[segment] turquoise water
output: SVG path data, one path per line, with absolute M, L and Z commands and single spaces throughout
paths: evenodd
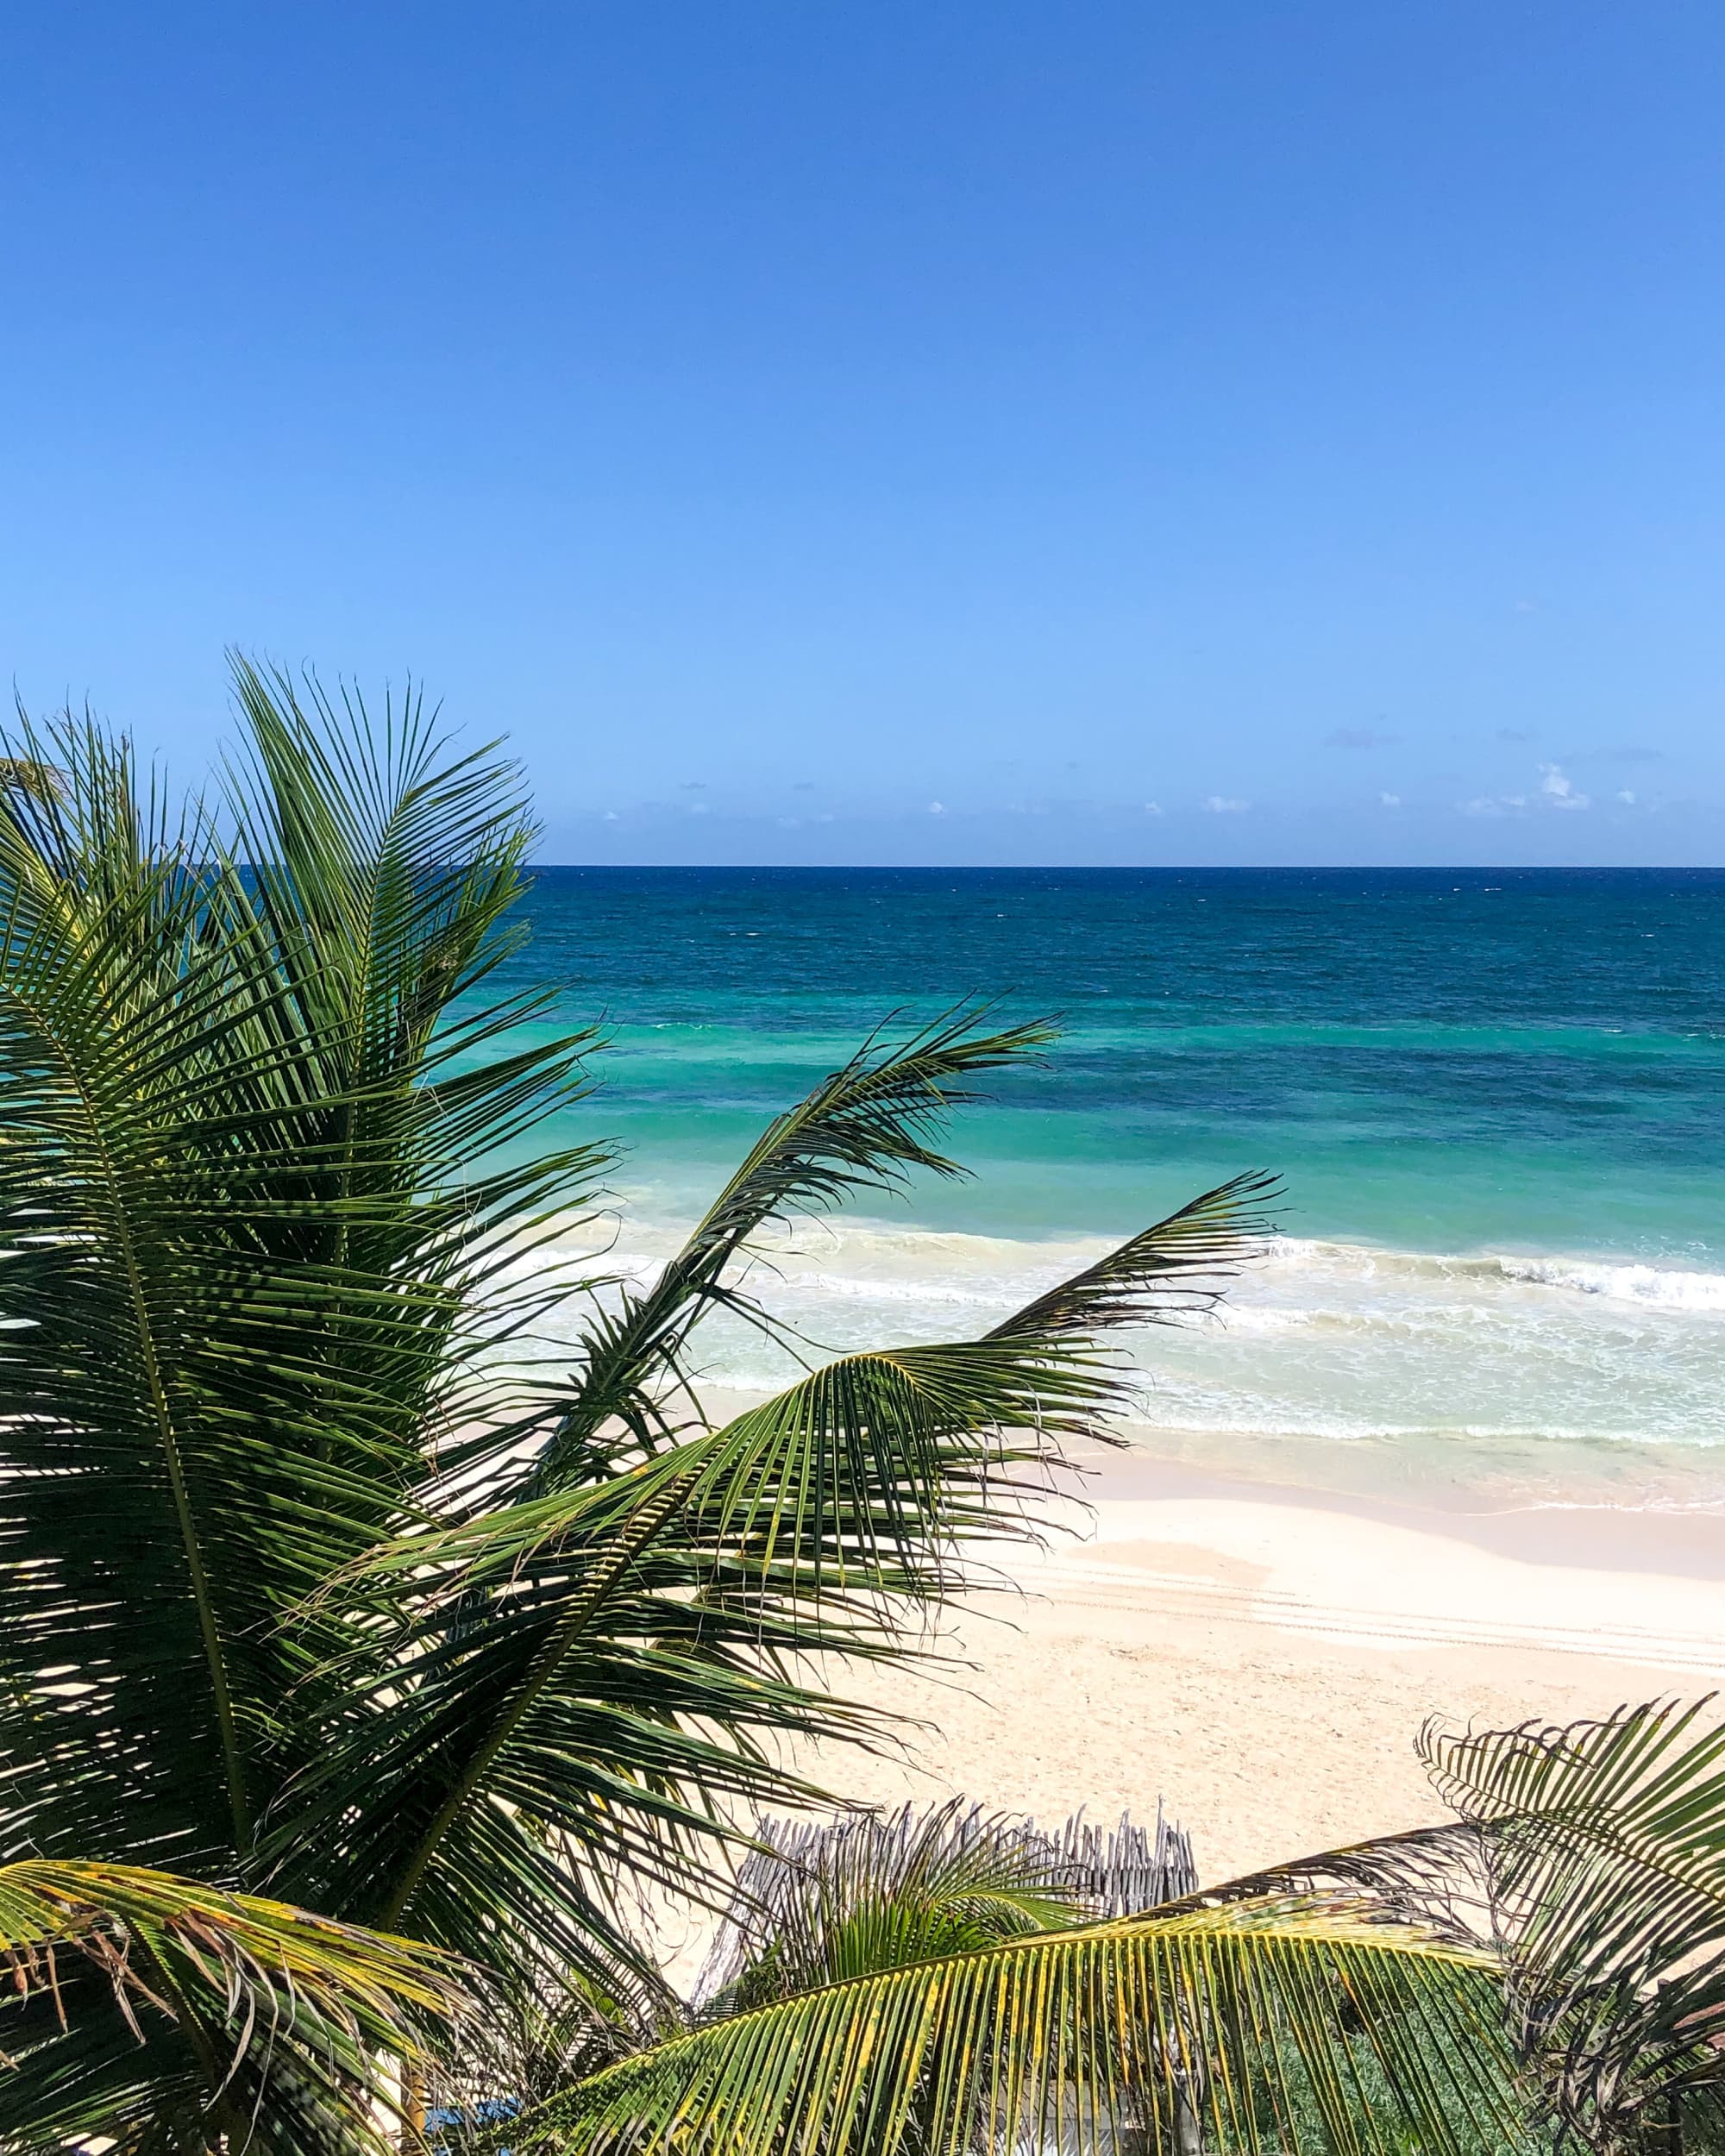
M 953 1133 L 973 1181 L 916 1189 L 905 1204 L 794 1240 L 781 1259 L 780 1301 L 831 1345 L 962 1330 L 1208 1185 L 1248 1167 L 1277 1169 L 1289 1187 L 1283 1241 L 1234 1296 L 1226 1325 L 1132 1340 L 1146 1382 L 1139 1420 L 1164 1451 L 1340 1482 L 1512 1487 L 1553 1500 L 1607 1489 L 1615 1502 L 1708 1499 L 1725 1443 L 1725 871 L 547 870 L 535 882 L 523 975 L 557 981 L 568 1014 L 608 1023 L 604 1091 L 579 1119 L 630 1149 L 618 1175 L 624 1261 L 649 1267 L 773 1113 L 893 1012 L 907 1023 L 975 993 L 999 996 L 1008 1016 L 1057 1015 L 1064 1037 L 1045 1063 L 1002 1077 Z M 714 1380 L 758 1384 L 778 1376 L 750 1339 L 719 1338 L 711 1351 Z

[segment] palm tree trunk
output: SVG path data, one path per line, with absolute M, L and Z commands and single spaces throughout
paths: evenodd
M 401 2086 L 401 2123 L 400 2145 L 404 2156 L 421 2156 L 426 2147 L 426 2090 L 423 2071 L 418 2065 L 409 2065 L 404 2068 Z
M 1202 2156 L 1203 2143 L 1200 2115 L 1184 2078 L 1176 2082 L 1174 2110 L 1174 2134 L 1175 2156 Z

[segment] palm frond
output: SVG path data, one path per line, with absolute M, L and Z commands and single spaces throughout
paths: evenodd
M 535 835 L 518 766 L 491 745 L 459 749 L 413 686 L 373 711 L 354 688 L 331 696 L 310 672 L 300 680 L 235 653 L 230 658 L 247 743 L 227 768 L 224 799 L 287 985 L 298 1031 L 314 1046 L 334 1110 L 328 1135 L 348 1189 L 373 1201 L 334 1228 L 334 1251 L 360 1272 L 392 1275 L 423 1262 L 426 1198 L 458 1199 L 461 1228 L 440 1272 L 448 1293 L 442 1325 L 424 1324 L 417 1344 L 423 1368 L 450 1381 L 469 1367 L 474 1337 L 461 1338 L 461 1318 L 482 1305 L 481 1367 L 495 1381 L 501 1340 L 527 1336 L 571 1294 L 568 1264 L 555 1246 L 588 1209 L 613 1149 L 589 1143 L 543 1149 L 535 1134 L 590 1091 L 586 1062 L 603 1044 L 595 1029 L 549 1025 L 558 995 L 551 986 L 499 993 L 490 978 L 522 945 L 528 931 L 514 914 L 525 884 L 524 860 Z M 510 1460 L 543 1438 L 546 1409 L 515 1357 L 508 1382 L 420 1406 L 423 1451 L 435 1450 L 445 1475 L 461 1477 L 476 1457 Z M 372 1342 L 329 1347 L 336 1379 L 372 1366 Z
M 0 792 L 12 791 L 44 803 L 64 792 L 64 781 L 54 766 L 37 758 L 24 756 L 0 756 Z
M 1421 1746 L 1435 1783 L 1475 1838 L 1481 1898 L 1505 1959 L 1520 2044 L 1561 2134 L 1594 2149 L 1617 2149 L 1662 2131 L 1695 2099 L 1725 2092 L 1725 1733 L 1711 1698 L 1624 1707 L 1605 1720 L 1475 1733 L 1426 1729 Z
M 806 1802 L 812 1793 L 768 1756 L 768 1732 L 857 1738 L 869 1718 L 792 1674 L 817 1654 L 876 1658 L 916 1652 L 932 1613 L 977 1580 L 977 1554 L 990 1544 L 1036 1536 L 1066 1434 L 1096 1432 L 1130 1389 L 1114 1361 L 1057 1316 L 1048 1330 L 845 1357 L 734 1420 L 590 1482 L 385 1548 L 351 1582 L 355 1596 L 383 1612 L 392 1580 L 423 1583 L 417 1613 L 380 1647 L 367 1679 L 330 1687 L 339 1715 L 284 1801 L 274 1835 L 292 1892 L 397 1923 L 410 1906 L 429 1936 L 478 1956 L 505 1848 L 523 1906 L 562 1904 L 572 1957 L 583 1931 L 624 1952 L 599 1915 L 605 1880 L 634 1871 L 708 1899 L 724 1892 L 706 1847 L 737 1803 Z M 340 1818 L 338 1871 L 317 1883 L 292 1868 L 304 1851 L 327 1852 Z M 363 1771 L 372 1801 L 355 1814 L 342 1794 Z
M 904 1655 L 938 1606 L 975 1581 L 978 1548 L 1034 1534 L 1068 1436 L 1099 1434 L 1131 1394 L 1129 1376 L 1092 1337 L 1095 1327 L 1136 1314 L 1190 1254 L 1214 1269 L 1256 1232 L 1251 1193 L 1230 1190 L 1133 1242 L 983 1339 L 843 1357 L 717 1431 L 644 1448 L 631 1468 L 612 1452 L 608 1469 L 430 1535 L 412 1534 L 374 1554 L 348 1584 L 380 1616 L 369 1677 L 330 1688 L 338 1716 L 284 1802 L 273 1835 L 292 1891 L 398 1922 L 411 1905 L 431 1937 L 476 1956 L 504 1847 L 524 1906 L 561 1899 L 572 1957 L 581 1931 L 599 1935 L 607 1955 L 625 1950 L 618 1934 L 598 1927 L 604 1877 L 635 1869 L 703 1897 L 724 1893 L 702 1846 L 735 1802 L 806 1802 L 809 1792 L 764 1755 L 767 1730 L 856 1737 L 867 1724 L 854 1708 L 794 1681 L 791 1664 L 815 1654 Z M 394 1583 L 442 1576 L 392 1637 L 382 1617 Z M 297 1851 L 325 1851 L 336 1817 L 344 1823 L 337 1872 L 316 1883 L 292 1869 Z M 354 1817 L 342 1794 L 363 1764 L 374 1801 Z M 906 1112 L 900 1071 L 888 1090 L 894 1128 Z M 923 1069 L 913 1097 L 941 1096 Z M 969 1046 L 944 1039 L 949 1060 Z
M 580 1388 L 526 1484 L 532 1493 L 560 1488 L 595 1470 L 588 1449 L 607 1423 L 620 1426 L 632 1445 L 657 1445 L 671 1438 L 665 1403 L 668 1380 L 676 1380 L 689 1332 L 706 1312 L 721 1307 L 764 1323 L 759 1306 L 725 1275 L 771 1221 L 834 1209 L 860 1192 L 892 1193 L 919 1172 L 950 1180 L 965 1172 L 933 1144 L 953 1110 L 973 1098 L 975 1077 L 1034 1056 L 1055 1039 L 1054 1028 L 1040 1021 L 987 1032 L 981 1011 L 965 1009 L 898 1040 L 873 1039 L 768 1128 L 681 1249 L 648 1287 L 625 1288 L 618 1308 L 597 1316 L 581 1336 Z
M 121 2137 L 147 2126 L 164 2137 L 155 2146 L 202 2153 L 223 2135 L 230 2146 L 303 2156 L 314 2149 L 382 2150 L 380 2111 L 402 2068 L 423 2065 L 425 2042 L 460 2010 L 463 1997 L 459 1966 L 433 1951 L 254 1897 L 236 1896 L 149 1870 L 91 1863 L 29 1861 L 0 1867 L 0 1971 L 8 1996 L 0 2008 L 0 2149 L 35 2149 L 90 2133 Z
M 704 2015 L 732 2013 L 843 1978 L 979 1947 L 1025 1932 L 1064 1928 L 1079 1917 L 1134 1913 L 1196 1887 L 1178 1830 L 1137 1828 L 1126 1817 L 1111 1832 L 1070 1818 L 1057 1833 L 1041 1832 L 1032 1819 L 995 1814 L 961 1796 L 938 1804 L 846 1815 L 829 1823 L 773 1817 L 756 1821 L 751 1849 L 738 1872 L 733 1897 L 693 1995 Z
M 457 752 L 412 687 L 374 717 L 356 691 L 332 699 L 311 674 L 301 685 L 236 653 L 230 661 L 248 733 L 245 750 L 228 768 L 226 798 L 264 912 L 304 1008 L 304 1029 L 340 1067 L 333 1093 L 367 1088 L 383 1076 L 417 1078 L 435 1028 L 522 942 L 525 931 L 507 919 L 523 889 L 523 863 L 534 835 L 518 766 L 488 748 Z M 520 1021 L 517 1005 L 506 999 L 498 1010 L 476 1012 L 481 1038 L 491 1038 Z M 458 1018 L 455 1032 L 464 1050 L 476 1044 Z M 548 991 L 532 999 L 535 1010 L 550 1001 Z
M 510 1167 L 497 1149 L 579 1092 L 584 1036 L 568 1036 L 476 1071 L 451 1068 L 439 1001 L 477 979 L 522 840 L 510 797 L 480 788 L 476 806 L 423 742 L 370 786 L 373 822 L 342 830 L 323 858 L 307 799 L 361 765 L 367 743 L 354 736 L 337 769 L 310 731 L 285 730 L 267 744 L 279 831 L 294 833 L 292 859 L 238 862 L 195 803 L 179 812 L 141 782 L 128 744 L 72 719 L 16 742 L 22 760 L 58 772 L 56 788 L 0 793 L 0 1086 L 9 1110 L 0 1157 L 0 1648 L 18 1712 L 0 1733 L 11 1846 L 207 1865 L 224 1876 L 245 1856 L 258 1813 L 297 1756 L 283 1703 L 333 1650 L 317 1625 L 282 1621 L 405 1516 L 450 1425 L 510 1390 L 488 1358 L 509 1314 L 475 1307 L 595 1164 L 585 1149 Z M 501 1019 L 480 1006 L 455 1029 L 463 1052 Z M 490 849 L 477 881 L 451 857 Z
M 242 1345 L 260 1285 L 248 1259 L 245 1220 L 304 1133 L 259 1043 L 271 1025 L 276 984 L 234 879 L 135 798 L 129 755 L 89 729 L 65 727 L 53 741 L 64 793 L 0 805 L 0 1075 L 9 1112 L 0 1160 L 0 1274 L 8 1320 L 0 1347 L 10 1413 L 4 1426 L 0 1626 L 19 1689 L 50 1668 L 59 1679 L 12 1729 L 47 1739 L 30 1802 L 34 1834 L 66 1842 L 81 1828 L 129 1819 L 138 1848 L 233 1846 L 248 1814 L 247 1708 L 261 1689 L 247 1641 L 275 1593 L 285 1601 L 317 1575 L 313 1550 L 336 1551 L 356 1463 L 329 1447 L 310 1472 L 209 1396 L 222 1350 Z M 253 1400 L 277 1391 L 267 1361 L 253 1376 Z M 260 1507 L 281 1522 L 261 1550 L 254 1531 Z M 373 1506 L 348 1540 L 386 1516 Z
M 813 1792 L 769 1758 L 771 1733 L 859 1735 L 867 1723 L 858 1709 L 794 1678 L 793 1666 L 825 1652 L 873 1658 L 906 1651 L 906 1625 L 973 1576 L 963 1547 L 1032 1532 L 1047 1446 L 1006 1434 L 1042 1413 L 1091 1409 L 1097 1382 L 1082 1363 L 1051 1372 L 1020 1342 L 845 1358 L 728 1424 L 594 1484 L 385 1547 L 348 1583 L 354 1600 L 383 1613 L 392 1581 L 416 1578 L 421 1592 L 404 1629 L 380 1632 L 368 1672 L 325 1687 L 335 1713 L 309 1764 L 285 1796 L 273 1833 L 293 1893 L 396 1921 L 410 1903 L 427 1934 L 477 1954 L 502 1866 L 519 1883 L 523 1908 L 563 1906 L 571 1928 L 622 1948 L 600 1919 L 601 1882 L 637 1872 L 701 1895 L 724 1891 L 700 1847 L 722 1828 L 714 1808 L 807 1801 Z M 317 1883 L 292 1867 L 329 1847 L 340 1820 L 338 1871 Z M 346 1793 L 363 1772 L 369 1802 L 354 1816 Z
M 1256 1171 L 1240 1175 L 1204 1194 L 1034 1300 L 996 1327 L 991 1338 L 1099 1332 L 1107 1329 L 1170 1322 L 1213 1308 L 1237 1269 L 1258 1257 L 1274 1223 L 1274 1207 L 1283 1191 L 1279 1177 Z
M 702 2028 L 599 2074 L 509 2126 L 512 2148 L 576 2156 L 606 2151 L 707 2150 L 726 2156 L 819 2151 L 824 2156 L 913 2147 L 925 2156 L 1000 2146 L 1109 2147 L 1126 2134 L 1152 2147 L 1176 2145 L 1186 2121 L 1196 2119 L 1216 2147 L 1250 2150 L 1396 2151 L 1410 2136 L 1431 2152 L 1477 2151 L 1482 2140 L 1515 2139 L 1517 2118 L 1495 1966 L 1488 1955 L 1459 1948 L 1346 1902 L 1272 1898 L 1171 1910 L 1050 1934 L 840 1982 Z

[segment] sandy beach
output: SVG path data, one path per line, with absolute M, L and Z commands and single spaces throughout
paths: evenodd
M 1216 1879 L 1347 1839 L 1402 1829 L 1440 1815 L 1412 1747 L 1425 1719 L 1503 1725 L 1534 1716 L 1561 1720 L 1659 1695 L 1703 1693 L 1725 1678 L 1725 1516 L 1574 1510 L 1421 1511 L 1205 1476 L 1138 1455 L 1110 1455 L 1088 1485 L 1095 1530 L 1013 1560 L 1012 1591 L 991 1594 L 963 1610 L 946 1644 L 952 1664 L 924 1677 L 866 1678 L 852 1688 L 914 1719 L 902 1757 L 827 1756 L 814 1769 L 829 1784 L 882 1803 L 963 1790 L 989 1806 L 1055 1819 L 1083 1805 L 1094 1817 L 1153 1816 L 1158 1797 L 1193 1835 L 1201 1877 Z

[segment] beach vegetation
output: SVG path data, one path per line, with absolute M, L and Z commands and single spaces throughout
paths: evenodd
M 1074 1443 L 1109 1438 L 1132 1381 L 1108 1335 L 1206 1309 L 1264 1236 L 1269 1180 L 1245 1175 L 1201 1195 L 972 1338 L 831 1354 L 775 1317 L 769 1257 L 787 1222 L 955 1175 L 945 1125 L 989 1077 L 1047 1050 L 1053 1028 L 969 1010 L 878 1033 L 768 1126 L 674 1254 L 650 1271 L 606 1266 L 612 1154 L 576 1131 L 602 1042 L 546 988 L 508 987 L 532 831 L 519 774 L 497 749 L 459 749 L 415 694 L 380 708 L 239 661 L 240 743 L 206 797 L 180 801 L 97 722 L 21 723 L 0 766 L 0 2149 L 13 2156 L 509 2148 L 579 2156 L 957 2156 L 961 2150 L 1481 2152 L 1520 2147 L 1671 2156 L 1714 2147 L 1725 2028 L 1725 1739 L 1706 1703 L 1632 1708 L 1597 1723 L 1421 1739 L 1449 1821 L 1201 1890 L 1174 1867 L 1130 1896 L 1057 1839 L 961 1808 L 782 1833 L 746 1822 L 836 1802 L 791 1760 L 826 1745 L 888 1743 L 891 1718 L 845 1694 L 845 1669 L 924 1656 L 951 1600 L 990 1586 L 989 1560 L 1046 1532 Z M 759 1328 L 799 1372 L 775 1396 L 716 1420 L 702 1407 L 700 1332 L 714 1317 Z M 643 1913 L 674 1902 L 729 1927 L 712 1985 L 685 2001 L 667 1981 Z
M 498 750 L 455 748 L 417 694 L 366 705 L 238 661 L 239 743 L 206 796 L 178 799 L 122 738 L 86 716 L 16 727 L 0 777 L 0 1859 L 127 1867 L 237 1898 L 266 1896 L 366 1934 L 383 1970 L 398 1937 L 457 1958 L 478 1984 L 530 1990 L 545 1972 L 599 2002 L 663 1990 L 626 1919 L 643 1890 L 724 1906 L 742 1816 L 823 1795 L 783 1762 L 787 1739 L 880 1739 L 881 1723 L 823 1672 L 917 1656 L 949 1598 L 979 1583 L 988 1552 L 1040 1532 L 1068 1442 L 1106 1432 L 1131 1383 L 1106 1334 L 1205 1307 L 1262 1234 L 1264 1177 L 1210 1191 L 974 1338 L 830 1357 L 789 1335 L 756 1291 L 758 1254 L 783 1222 L 961 1172 L 939 1147 L 945 1121 L 989 1075 L 1045 1050 L 1053 1029 L 968 1012 L 876 1036 L 767 1128 L 675 1255 L 648 1278 L 604 1271 L 605 1147 L 566 1137 L 599 1039 L 558 1022 L 555 989 L 504 987 L 532 832 L 519 773 Z M 117 2051 L 108 2015 L 0 2027 L 0 2045 L 36 2064 L 6 2086 L 3 2147 L 33 2149 L 126 2127 L 141 2147 L 198 2147 L 230 2133 L 238 2061 L 286 2059 L 242 1984 L 197 2053 L 204 2094 L 188 2096 L 189 2019 L 160 1985 Z M 777 1396 L 713 1425 L 693 1385 L 699 1327 L 717 1312 L 778 1340 L 803 1366 Z M 348 2130 L 361 2146 L 392 2100 L 411 2135 L 424 2104 L 405 2039 L 380 2075 L 354 2071 Z M 307 2156 L 307 2128 L 288 2104 L 248 2110 L 251 2143 Z
M 1671 2156 L 1719 2147 L 1725 2128 L 1725 1730 L 1705 1702 L 1648 1703 L 1593 1722 L 1485 1733 L 1423 1732 L 1420 1750 L 1455 1816 L 1434 1827 L 1327 1852 L 1123 1914 L 1098 1915 L 1107 1883 L 1081 1876 L 1035 1834 L 948 1807 L 925 1818 L 842 1823 L 750 1881 L 713 1987 L 677 2029 L 511 2118 L 511 2147 L 581 2156 L 633 2148 L 953 2152 L 1019 2147 L 1189 2150 L 1587 2150 L 1603 2156 Z

